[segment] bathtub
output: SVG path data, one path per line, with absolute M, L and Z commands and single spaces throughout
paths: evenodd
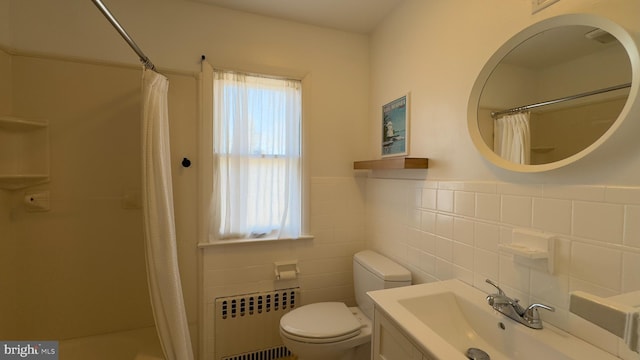
M 59 341 L 59 360 L 84 360 L 88 359 L 95 360 L 164 360 L 164 358 L 158 338 L 155 327 L 144 328 L 120 332 Z

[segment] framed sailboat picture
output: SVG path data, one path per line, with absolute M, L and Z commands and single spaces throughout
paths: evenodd
M 409 95 L 408 93 L 403 96 L 392 101 L 382 106 L 382 122 L 381 153 L 382 157 L 388 157 L 408 155 L 409 123 Z

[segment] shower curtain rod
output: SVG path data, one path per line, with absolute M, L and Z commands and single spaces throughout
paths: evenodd
M 600 89 L 582 93 L 570 96 L 546 101 L 513 108 L 505 110 L 490 113 L 493 118 L 500 115 L 524 111 L 535 108 L 567 101 L 589 96 L 608 92 L 630 87 L 632 83 L 626 83 L 618 85 Z
M 136 53 L 141 61 L 145 67 L 151 70 L 155 70 L 155 66 L 150 60 L 142 51 L 128 34 L 125 30 L 102 2 L 101 0 L 92 0 L 93 2 L 123 38 Z

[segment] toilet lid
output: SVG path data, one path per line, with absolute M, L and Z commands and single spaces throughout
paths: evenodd
M 303 306 L 294 310 L 282 316 L 280 323 L 282 330 L 297 337 L 301 337 L 314 339 L 341 338 L 353 336 L 357 335 L 361 329 L 361 324 L 344 303 L 338 302 L 323 302 Z

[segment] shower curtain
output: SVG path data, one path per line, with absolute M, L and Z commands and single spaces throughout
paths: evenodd
M 494 152 L 505 159 L 518 164 L 530 164 L 530 154 L 531 150 L 530 143 L 530 127 L 529 123 L 530 113 L 518 113 L 506 115 L 495 120 L 494 129 Z
M 186 315 L 178 266 L 174 218 L 169 138 L 167 93 L 168 89 L 168 79 L 152 70 L 144 68 L 142 80 L 143 99 L 142 120 L 142 169 L 143 183 L 142 187 L 143 213 L 148 283 L 155 322 L 166 360 L 193 360 L 193 354 Z

